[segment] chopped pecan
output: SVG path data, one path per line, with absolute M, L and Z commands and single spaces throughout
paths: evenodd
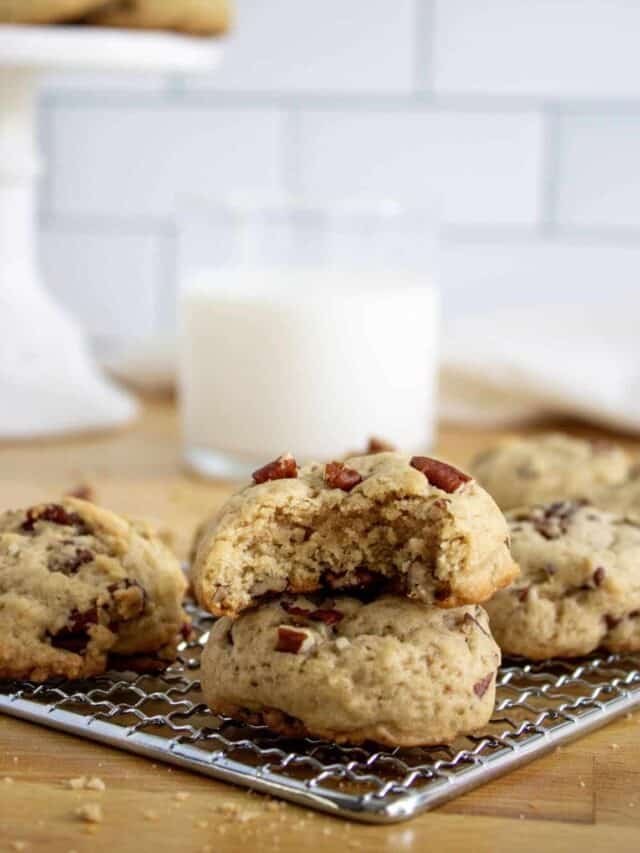
M 530 590 L 530 587 L 526 587 L 514 590 L 514 592 L 521 603 L 524 603 L 528 598 Z
M 489 687 L 492 681 L 494 676 L 494 672 L 491 672 L 481 680 L 474 684 L 473 689 L 474 693 L 478 698 L 482 698 L 485 694 Z
M 410 461 L 410 466 L 424 474 L 428 481 L 433 485 L 448 493 L 453 493 L 465 483 L 470 481 L 473 478 L 463 472 L 448 464 L 428 457 L 414 456 Z
M 285 601 L 281 603 L 282 609 L 290 615 L 295 617 L 298 620 L 306 621 L 307 620 L 322 622 L 327 625 L 332 625 L 338 623 L 344 618 L 344 614 L 333 608 L 321 608 L 310 610 L 293 605 Z
M 479 629 L 482 633 L 489 637 L 490 635 L 476 618 L 467 612 L 464 615 L 462 622 L 463 626 L 466 625 L 473 625 Z
M 87 532 L 85 524 L 82 518 L 76 513 L 67 511 L 64 506 L 57 504 L 48 504 L 43 506 L 33 507 L 27 510 L 25 519 L 20 528 L 25 532 L 30 532 L 34 530 L 35 524 L 39 521 L 47 522 L 62 526 L 69 526 L 78 528 L 78 532 Z
M 622 617 L 616 617 L 610 614 L 605 614 L 604 618 L 606 623 L 607 629 L 612 630 L 619 625 L 622 621 Z
M 391 443 L 385 440 L 375 436 L 369 438 L 367 449 L 367 454 L 376 454 L 378 453 L 395 451 L 396 447 Z
M 82 613 L 76 609 L 71 612 L 66 626 L 51 637 L 51 643 L 53 647 L 80 654 L 84 652 L 90 640 L 89 629 L 99 621 L 97 608 L 95 606 Z
M 593 574 L 593 581 L 596 587 L 601 586 L 604 581 L 606 574 L 606 570 L 602 567 L 597 567 Z
M 66 556 L 64 554 L 60 555 L 52 555 L 48 563 L 48 570 L 56 572 L 60 572 L 67 575 L 75 574 L 82 565 L 92 562 L 94 558 L 94 554 L 89 549 L 77 548 L 74 553 Z
M 297 464 L 293 456 L 289 454 L 285 454 L 270 462 L 253 472 L 252 476 L 254 483 L 259 484 L 279 479 L 296 478 L 298 470 Z
M 342 490 L 348 492 L 362 482 L 362 476 L 354 469 L 350 468 L 339 462 L 334 461 L 328 463 L 325 467 L 324 479 L 329 488 L 333 489 L 337 488 Z
M 282 625 L 278 627 L 276 649 L 276 651 L 296 654 L 310 650 L 315 644 L 315 639 L 311 632 L 306 629 Z

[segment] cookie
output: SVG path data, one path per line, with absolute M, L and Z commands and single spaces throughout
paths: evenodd
M 558 433 L 551 433 L 534 437 L 512 439 L 477 456 L 471 465 L 472 473 L 494 498 L 502 510 L 559 500 L 586 499 L 592 501 L 604 490 L 619 486 L 627 480 L 631 467 L 631 461 L 623 449 L 605 441 L 589 441 Z
M 496 672 L 500 662 L 500 652 L 489 631 L 486 613 L 479 605 L 443 610 L 387 595 L 367 604 L 344 594 L 332 598 L 303 596 L 276 599 L 233 620 L 224 617 L 215 623 L 202 656 L 201 679 L 205 701 L 217 712 L 256 723 L 263 722 L 276 731 L 289 736 L 316 736 L 339 742 L 358 743 L 369 739 L 392 747 L 442 743 L 486 725 L 492 713 L 495 699 Z
M 74 678 L 96 675 L 106 669 L 110 656 L 118 656 L 120 664 L 166 666 L 175 656 L 180 632 L 188 622 L 181 607 L 186 583 L 178 561 L 146 525 L 129 521 L 86 501 L 66 497 L 61 503 L 41 505 L 25 510 L 3 512 L 0 516 L 0 677 L 26 678 L 39 681 L 55 676 Z
M 220 34 L 228 30 L 230 18 L 230 3 L 225 0 L 153 0 L 112 0 L 87 17 L 87 22 L 95 25 L 125 28 L 160 30 L 174 30 L 195 35 L 209 35 Z
M 312 464 L 299 470 L 292 456 L 282 457 L 254 473 L 254 483 L 231 498 L 200 536 L 192 572 L 192 586 L 200 605 L 216 614 L 233 616 L 267 597 L 284 592 L 305 593 L 320 589 L 377 588 L 391 583 L 394 593 L 445 608 L 482 601 L 517 576 L 517 567 L 509 553 L 506 521 L 489 494 L 467 475 L 440 461 L 390 452 L 383 452 L 326 464 Z
M 23 24 L 47 24 L 75 20 L 104 5 L 104 0 L 0 0 L 0 23 Z
M 503 652 L 536 659 L 582 656 L 600 647 L 613 652 L 640 651 L 640 521 L 577 502 L 557 502 L 508 512 L 514 556 L 521 566 L 521 576 L 512 589 L 498 592 L 486 605 L 494 635 Z

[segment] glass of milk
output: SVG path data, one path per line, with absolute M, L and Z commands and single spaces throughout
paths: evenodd
M 353 452 L 363 452 L 373 435 L 409 452 L 426 451 L 433 442 L 434 428 L 439 302 L 434 280 L 436 232 L 432 210 L 406 210 L 391 202 L 341 203 L 326 208 L 292 202 L 254 203 L 236 202 L 193 212 L 184 226 L 180 243 L 182 282 L 179 298 L 179 393 L 185 462 L 199 473 L 214 477 L 244 478 L 255 468 L 288 451 L 299 461 L 336 459 Z

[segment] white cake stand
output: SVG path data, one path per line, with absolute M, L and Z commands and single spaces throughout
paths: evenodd
M 219 41 L 167 33 L 143 32 L 71 26 L 31 27 L 0 25 L 0 438 L 18 438 L 113 426 L 130 420 L 136 413 L 136 403 L 130 396 L 109 382 L 95 367 L 83 333 L 77 322 L 55 303 L 43 285 L 36 261 L 36 188 L 44 166 L 37 152 L 35 120 L 38 85 L 43 74 L 53 71 L 195 72 L 213 69 L 222 55 Z

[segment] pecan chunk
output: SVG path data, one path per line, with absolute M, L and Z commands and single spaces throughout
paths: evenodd
M 433 485 L 448 493 L 453 493 L 465 483 L 470 481 L 473 478 L 463 472 L 448 464 L 428 457 L 414 456 L 410 461 L 410 466 L 424 474 L 428 481 Z
M 281 602 L 282 609 L 297 620 L 304 621 L 308 620 L 322 622 L 327 625 L 332 625 L 338 623 L 344 618 L 344 614 L 333 608 L 319 608 L 310 610 L 290 604 L 287 602 Z
M 367 449 L 367 454 L 375 454 L 385 452 L 395 451 L 396 447 L 391 443 L 385 440 L 375 436 L 369 438 Z
M 295 654 L 308 651 L 315 645 L 315 639 L 312 633 L 307 629 L 282 625 L 278 627 L 276 647 L 276 651 Z
M 593 576 L 593 581 L 596 587 L 601 586 L 604 581 L 606 574 L 605 568 L 600 566 L 595 569 Z
M 473 689 L 474 693 L 478 698 L 482 698 L 485 694 L 491 683 L 494 676 L 493 671 L 486 676 L 482 679 L 474 684 Z
M 298 470 L 296 460 L 289 454 L 285 454 L 270 462 L 253 472 L 252 477 L 255 484 L 261 484 L 270 481 L 281 479 L 296 478 Z
M 27 510 L 25 519 L 20 528 L 25 532 L 33 532 L 36 522 L 43 521 L 62 526 L 69 526 L 78 528 L 80 532 L 86 532 L 86 528 L 83 520 L 77 513 L 69 512 L 61 504 L 48 504 L 40 507 L 33 507 Z
M 59 556 L 55 555 L 50 558 L 48 565 L 49 571 L 58 572 L 68 575 L 76 574 L 82 565 L 88 564 L 94 560 L 94 555 L 89 549 L 81 548 L 76 548 L 74 552 L 67 556 Z
M 337 488 L 342 490 L 348 492 L 362 482 L 362 477 L 356 470 L 348 467 L 340 462 L 333 461 L 328 463 L 325 467 L 324 479 L 329 488 L 333 489 Z
M 72 652 L 80 655 L 85 651 L 90 639 L 89 629 L 98 623 L 98 610 L 95 606 L 82 613 L 77 610 L 71 611 L 67 625 L 51 637 L 51 645 L 57 648 Z

